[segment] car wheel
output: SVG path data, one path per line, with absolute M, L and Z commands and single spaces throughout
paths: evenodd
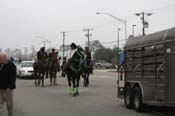
M 131 87 L 130 86 L 126 86 L 125 88 L 124 95 L 124 100 L 125 106 L 129 109 L 133 108 L 133 105 L 131 93 Z
M 143 110 L 143 100 L 142 93 L 140 87 L 135 87 L 134 90 L 134 95 L 133 99 L 134 109 L 138 112 L 142 112 Z

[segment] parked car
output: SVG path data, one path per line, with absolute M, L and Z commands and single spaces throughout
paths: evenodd
M 17 68 L 17 77 L 20 78 L 28 78 L 29 79 L 34 78 L 34 74 L 33 65 L 34 61 L 22 61 L 22 62 Z
M 95 63 L 95 67 L 98 68 L 103 68 L 101 67 L 108 68 L 112 68 L 112 64 L 107 62 L 108 61 L 102 60 L 96 60 Z

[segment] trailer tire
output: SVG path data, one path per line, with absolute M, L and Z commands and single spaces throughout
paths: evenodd
M 143 98 L 142 93 L 140 87 L 135 87 L 134 90 L 134 94 L 133 101 L 134 109 L 138 112 L 142 112 L 143 110 Z
M 125 86 L 124 95 L 124 100 L 125 106 L 129 109 L 133 108 L 132 100 L 131 93 L 131 87 L 129 86 Z

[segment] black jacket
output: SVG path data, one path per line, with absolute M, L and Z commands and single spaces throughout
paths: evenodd
M 86 65 L 89 66 L 90 66 L 91 60 L 91 54 L 92 53 L 88 52 L 85 54 L 87 55 L 86 58 Z
M 11 89 L 15 89 L 16 87 L 16 67 L 13 62 L 9 61 L 8 62 L 4 64 L 0 64 L 0 89 L 9 89 L 7 88 Z
M 39 60 L 43 59 L 41 58 L 47 59 L 47 53 L 46 52 L 42 53 L 43 52 L 39 51 L 37 53 L 37 59 Z

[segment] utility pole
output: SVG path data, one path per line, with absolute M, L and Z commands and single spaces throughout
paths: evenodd
M 134 27 L 137 25 L 133 24 L 132 27 L 132 35 L 134 38 Z
M 147 21 L 145 21 L 145 15 L 150 16 L 152 15 L 152 13 L 140 12 L 142 13 L 137 13 L 134 15 L 139 16 L 141 15 L 141 18 L 143 27 L 142 31 L 143 29 L 143 37 L 145 34 L 145 28 L 148 28 L 148 24 L 149 25 Z
M 120 51 L 119 46 L 120 48 L 119 43 L 119 39 L 120 35 L 119 34 L 121 33 L 119 33 L 121 29 L 119 27 L 118 30 L 118 42 L 117 40 L 118 46 L 118 63 L 117 61 L 118 65 L 119 68 L 119 53 Z
M 46 40 L 42 40 L 42 41 L 44 45 L 45 48 L 46 42 L 49 42 Z
M 111 17 L 116 20 L 117 20 L 121 23 L 125 25 L 125 43 L 127 40 L 127 21 L 124 19 L 119 18 L 109 13 L 105 12 L 98 12 L 96 13 L 97 15 L 102 14 L 107 15 Z
M 82 30 L 87 32 L 88 33 L 84 35 L 87 36 L 88 40 L 88 48 L 90 48 L 90 36 L 91 36 L 93 35 L 89 32 L 95 29 L 90 28 L 92 29 L 88 28 L 86 29 L 84 29 Z
M 118 77 L 117 82 L 118 84 L 117 85 L 119 89 L 119 80 L 120 82 L 119 76 L 120 78 L 119 69 L 119 58 L 120 56 L 119 49 L 120 51 L 119 46 L 119 42 L 120 38 L 119 40 L 120 35 L 119 34 L 121 29 L 119 27 L 118 30 L 118 38 L 117 45 L 118 43 L 117 47 L 118 45 L 118 51 L 117 58 L 118 56 L 117 61 L 117 67 Z M 119 98 L 119 93 L 118 96 Z M 119 90 L 118 89 L 118 91 L 119 91 Z
M 63 58 L 64 58 L 65 46 L 65 37 L 67 32 L 61 32 L 63 35 Z
M 51 49 L 51 41 L 50 40 L 46 41 L 49 43 L 49 49 Z

